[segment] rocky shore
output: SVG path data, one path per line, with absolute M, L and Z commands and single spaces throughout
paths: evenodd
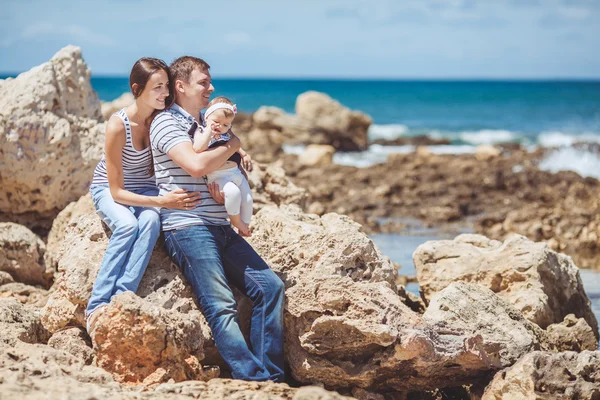
M 594 206 L 597 181 L 589 182 L 572 173 L 548 174 L 537 169 L 534 155 L 519 150 L 504 154 L 486 151 L 470 156 L 437 156 L 422 150 L 414 154 L 392 156 L 387 164 L 364 169 L 332 165 L 334 151 L 364 149 L 369 119 L 320 94 L 310 93 L 302 98 L 306 103 L 294 117 L 275 110 L 262 110 L 294 126 L 288 130 L 265 116 L 256 126 L 256 114 L 237 120 L 247 128 L 242 140 L 261 162 L 249 176 L 256 200 L 251 243 L 286 284 L 285 353 L 289 381 L 282 384 L 229 380 L 209 329 L 180 270 L 168 259 L 160 239 L 137 293 L 118 294 L 99 318 L 94 344 L 86 333 L 83 313 L 110 234 L 97 216 L 85 188 L 102 148 L 100 105 L 89 84 L 89 72 L 78 48 L 68 46 L 43 65 L 15 79 L 0 82 L 1 101 L 20 111 L 22 122 L 0 112 L 0 180 L 12 188 L 0 203 L 3 221 L 0 225 L 0 399 L 335 399 L 354 398 L 363 400 L 548 398 L 553 399 L 597 399 L 600 395 L 600 360 L 598 324 L 584 290 L 576 263 L 563 250 L 578 251 L 582 232 L 570 237 L 560 221 L 549 219 L 541 225 L 558 231 L 551 237 L 503 236 L 515 226 L 524 226 L 524 218 L 498 219 L 492 213 L 547 207 L 567 219 L 592 208 L 575 209 L 573 203 Z M 413 254 L 422 296 L 410 295 L 399 281 L 395 265 L 379 251 L 364 231 L 406 228 L 383 220 L 414 217 L 426 224 L 462 223 L 476 218 L 477 229 L 490 235 L 463 234 L 453 240 L 426 242 Z M 289 135 L 300 141 L 321 137 L 306 156 L 283 155 L 281 146 Z M 237 296 L 243 329 L 249 330 L 249 300 Z M 92 99 L 79 109 L 66 99 Z M 594 220 L 581 219 L 581 224 L 591 231 Z M 40 199 L 60 190 L 60 199 Z M 49 120 L 53 127 L 30 129 Z M 41 85 L 48 90 L 20 92 Z M 31 230 L 46 230 L 43 240 Z M 13 204 L 16 195 L 22 202 Z

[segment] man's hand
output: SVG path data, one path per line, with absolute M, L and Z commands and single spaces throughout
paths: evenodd
M 220 204 L 224 204 L 225 199 L 224 198 L 224 192 L 220 191 L 219 187 L 217 183 L 213 182 L 213 183 L 208 184 L 208 189 L 210 194 L 216 202 Z

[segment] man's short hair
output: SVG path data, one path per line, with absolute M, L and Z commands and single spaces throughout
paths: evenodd
M 172 76 L 173 81 L 180 80 L 184 82 L 189 83 L 192 71 L 195 69 L 202 71 L 208 71 L 210 67 L 208 63 L 202 59 L 196 57 L 190 56 L 183 56 L 174 60 L 171 64 L 169 68 Z

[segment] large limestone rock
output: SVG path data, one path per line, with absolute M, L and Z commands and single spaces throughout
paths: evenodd
M 93 360 L 93 354 L 91 342 L 84 329 L 75 327 L 56 332 L 48 341 L 48 346 L 49 346 L 55 349 L 63 350 L 83 361 L 86 365 L 90 365 Z
M 321 383 L 330 388 L 363 389 L 369 392 L 396 390 L 420 390 L 459 385 L 504 366 L 495 360 L 495 353 L 515 353 L 508 344 L 486 345 L 486 338 L 470 329 L 449 329 L 429 323 L 409 308 L 396 290 L 395 269 L 390 260 L 383 256 L 357 224 L 342 215 L 328 214 L 321 217 L 303 213 L 297 205 L 266 205 L 254 216 L 252 244 L 286 283 L 285 338 L 286 357 L 295 379 L 303 383 Z M 137 344 L 137 354 L 143 354 L 143 371 L 128 379 L 154 384 L 174 376 L 189 377 L 188 372 L 199 373 L 200 364 L 178 356 L 161 358 L 157 338 L 169 336 L 166 332 L 180 332 L 178 344 L 199 342 L 199 336 L 193 336 L 191 330 L 205 339 L 203 349 L 208 358 L 200 360 L 200 349 L 182 349 L 181 354 L 194 355 L 204 365 L 213 365 L 210 355 L 211 336 L 178 269 L 171 264 L 162 247 L 158 244 L 137 294 L 124 301 L 113 299 L 112 310 L 98 318 L 97 342 L 114 329 L 116 334 L 106 343 L 105 351 L 119 350 L 110 354 L 106 366 L 114 372 L 117 380 L 124 380 L 126 370 L 136 371 L 137 355 L 131 356 L 126 344 L 118 344 L 118 336 L 132 335 L 128 345 Z M 52 295 L 43 311 L 42 320 L 47 328 L 54 332 L 68 326 L 80 326 L 84 324 L 83 313 L 100 261 L 106 247 L 107 237 L 97 216 L 90 210 L 80 215 L 72 213 L 68 223 L 56 225 L 67 227 L 58 252 L 58 274 Z M 156 325 L 160 327 L 145 343 L 147 325 Z M 151 360 L 162 366 L 151 372 Z M 200 327 L 185 328 L 200 321 Z
M 528 354 L 511 367 L 497 373 L 485 391 L 482 400 L 552 399 L 563 400 L 571 399 L 592 400 L 600 398 L 600 351 L 584 351 L 580 353 L 572 352 L 564 352 L 555 354 L 544 352 L 533 352 Z
M 134 103 L 135 99 L 131 92 L 126 92 L 122 94 L 122 95 L 110 102 L 102 102 L 101 107 L 101 113 L 104 119 L 107 120 L 111 117 L 112 114 Z
M 308 145 L 304 151 L 299 156 L 298 161 L 300 165 L 312 167 L 315 166 L 319 166 L 330 165 L 333 160 L 333 156 L 335 152 L 335 147 L 328 145 L 316 145 Z
M 130 292 L 126 292 L 116 296 L 98 318 L 94 338 L 94 343 L 97 359 L 97 365 L 110 372 L 119 382 L 139 383 L 145 381 L 160 382 L 172 379 L 177 382 L 185 380 L 198 380 L 216 377 L 204 373 L 200 360 L 204 359 L 202 330 L 199 315 L 186 315 L 154 305 Z
M 554 252 L 544 243 L 535 243 L 522 236 L 516 235 L 508 239 L 504 243 L 486 238 L 480 235 L 465 234 L 457 237 L 453 240 L 430 241 L 418 247 L 413 256 L 422 296 L 427 303 L 433 295 L 455 281 L 473 282 L 485 286 L 520 310 L 527 318 L 543 328 L 555 323 L 561 323 L 569 313 L 585 319 L 598 339 L 598 323 L 591 309 L 590 302 L 586 294 L 577 268 L 568 256 Z
M 350 150 L 365 150 L 368 145 L 368 140 L 367 131 L 372 122 L 371 118 L 362 112 L 350 110 L 324 93 L 310 91 L 299 95 L 296 102 L 296 113 L 301 120 L 307 121 L 312 125 L 317 132 L 324 132 L 331 137 L 331 145 L 337 149 L 349 151 Z
M 40 322 L 39 311 L 33 307 L 22 304 L 15 299 L 4 299 L 0 298 L 0 347 L 5 346 L 13 346 L 16 342 L 37 343 L 47 341 L 50 336 L 49 332 L 45 329 Z
M 27 228 L 23 226 L 13 223 L 0 223 L 0 271 L 4 271 L 9 273 L 15 281 L 35 285 L 40 285 L 47 288 L 52 284 L 54 271 L 51 266 L 46 266 L 44 260 L 44 256 L 46 248 L 41 239 Z
M 473 283 L 459 282 L 454 282 L 433 296 L 427 309 L 423 315 L 425 321 L 446 331 L 470 332 L 474 335 L 481 335 L 483 339 L 483 345 L 490 362 L 500 368 L 512 365 L 524 354 L 544 348 L 545 336 L 544 331 L 535 324 L 524 318 L 520 311 L 485 287 Z
M 0 82 L 0 172 L 0 212 L 3 218 L 28 220 L 28 226 L 41 226 L 43 221 L 54 216 L 70 202 L 80 197 L 88 189 L 93 170 L 102 155 L 104 125 L 100 123 L 100 102 L 90 83 L 90 71 L 82 57 L 81 50 L 74 46 L 67 46 L 54 55 L 50 61 L 12 78 Z
M 357 387 L 372 391 L 401 390 L 421 390 L 460 384 L 491 370 L 499 369 L 539 345 L 539 340 L 521 324 L 521 329 L 504 333 L 503 342 L 493 335 L 483 336 L 476 332 L 476 326 L 456 326 L 452 329 L 427 321 L 408 307 L 393 289 L 395 271 L 389 260 L 381 255 L 368 238 L 360 232 L 360 226 L 346 217 L 335 214 L 327 214 L 322 217 L 302 213 L 298 206 L 263 207 L 255 217 L 254 230 L 250 242 L 282 278 L 286 285 L 286 311 L 285 316 L 286 356 L 294 377 L 301 382 L 320 382 L 331 388 Z M 448 309 L 460 315 L 464 305 L 451 302 Z M 515 337 L 525 332 L 529 334 L 529 346 L 520 344 L 522 339 Z M 506 353 L 512 356 L 502 359 L 497 355 Z M 524 324 L 535 329 L 534 324 L 524 320 Z M 488 305 L 491 313 L 495 305 Z
M 282 108 L 261 106 L 252 116 L 251 133 L 248 134 L 251 149 L 255 148 L 254 142 L 261 137 L 270 137 L 269 142 L 275 142 L 279 147 L 282 143 L 293 144 L 320 144 L 333 146 L 337 150 L 348 151 L 365 150 L 368 145 L 367 131 L 372 122 L 370 117 L 358 111 L 352 111 L 323 93 L 311 91 L 299 95 L 296 102 L 296 114 L 288 114 Z M 262 147 L 271 147 L 264 143 Z

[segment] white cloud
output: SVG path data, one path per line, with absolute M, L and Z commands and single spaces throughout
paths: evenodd
M 64 25 L 54 24 L 45 22 L 35 24 L 26 26 L 17 36 L 11 37 L 5 37 L 0 43 L 0 47 L 8 47 L 23 40 L 38 39 L 48 37 L 65 37 L 74 43 L 95 45 L 103 47 L 109 47 L 115 45 L 115 42 L 108 36 L 104 34 L 94 32 L 84 26 L 71 24 Z

